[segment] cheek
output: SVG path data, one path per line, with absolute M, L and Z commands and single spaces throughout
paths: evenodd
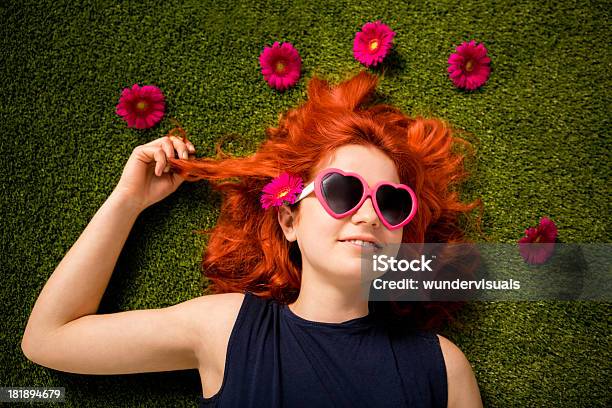
M 401 229 L 393 230 L 387 230 L 386 236 L 386 240 L 388 243 L 395 244 L 399 244 L 402 242 L 403 234 L 403 228 L 399 228 Z
M 322 243 L 327 241 L 336 239 L 336 235 L 338 228 L 339 221 L 330 216 L 322 209 L 322 211 L 316 212 L 313 216 L 311 220 L 310 228 L 312 232 L 312 236 L 314 237 Z
M 308 239 L 313 246 L 321 247 L 337 239 L 337 235 L 341 225 L 341 220 L 337 220 L 329 215 L 315 199 L 315 202 L 310 202 L 302 208 L 300 223 L 300 227 L 303 237 Z

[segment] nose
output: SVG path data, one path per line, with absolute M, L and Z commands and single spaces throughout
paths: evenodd
M 372 203 L 371 197 L 368 197 L 363 203 L 359 209 L 352 215 L 352 221 L 356 223 L 364 222 L 372 225 L 376 227 L 380 225 L 380 221 Z

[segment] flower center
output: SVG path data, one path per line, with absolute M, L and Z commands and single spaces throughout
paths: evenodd
M 289 193 L 289 190 L 287 189 L 283 190 L 278 196 L 278 198 L 281 198 L 285 196 Z
M 369 49 L 372 51 L 374 51 L 379 47 L 379 43 L 378 39 L 374 39 L 369 42 Z
M 276 65 L 276 71 L 279 73 L 283 73 L 286 67 L 284 66 L 286 65 L 282 63 L 284 62 L 278 61 Z
M 146 109 L 147 105 L 147 103 L 143 101 L 139 101 L 141 102 L 138 102 L 136 106 L 138 108 L 136 109 L 142 110 Z
M 472 60 L 470 60 L 466 63 L 465 68 L 465 69 L 467 72 L 471 72 L 473 69 L 474 61 Z

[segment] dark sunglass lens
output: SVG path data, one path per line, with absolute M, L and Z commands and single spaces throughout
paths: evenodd
M 413 203 L 409 192 L 403 189 L 399 189 L 389 185 L 383 185 L 377 190 L 376 197 L 379 208 L 383 216 L 390 225 L 397 225 L 404 221 L 409 216 Z
M 350 210 L 356 206 L 360 200 L 363 194 L 363 186 L 360 180 L 352 176 L 344 176 L 338 173 L 331 173 L 323 177 L 321 184 L 322 192 L 328 205 L 333 212 L 337 214 L 342 214 Z

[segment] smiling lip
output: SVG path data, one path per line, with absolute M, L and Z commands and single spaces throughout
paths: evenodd
M 339 242 L 345 243 L 352 247 L 361 249 L 366 250 L 377 250 L 380 248 L 376 247 L 377 248 L 363 246 L 352 242 L 342 241 Z
M 369 242 L 375 244 L 376 248 L 376 249 L 380 249 L 382 247 L 381 243 L 380 243 L 371 237 L 365 236 L 350 236 L 352 237 L 347 237 L 338 241 L 343 242 L 344 242 L 352 240 L 360 240 L 365 242 Z M 355 246 L 364 248 L 360 245 L 348 242 L 346 242 Z

